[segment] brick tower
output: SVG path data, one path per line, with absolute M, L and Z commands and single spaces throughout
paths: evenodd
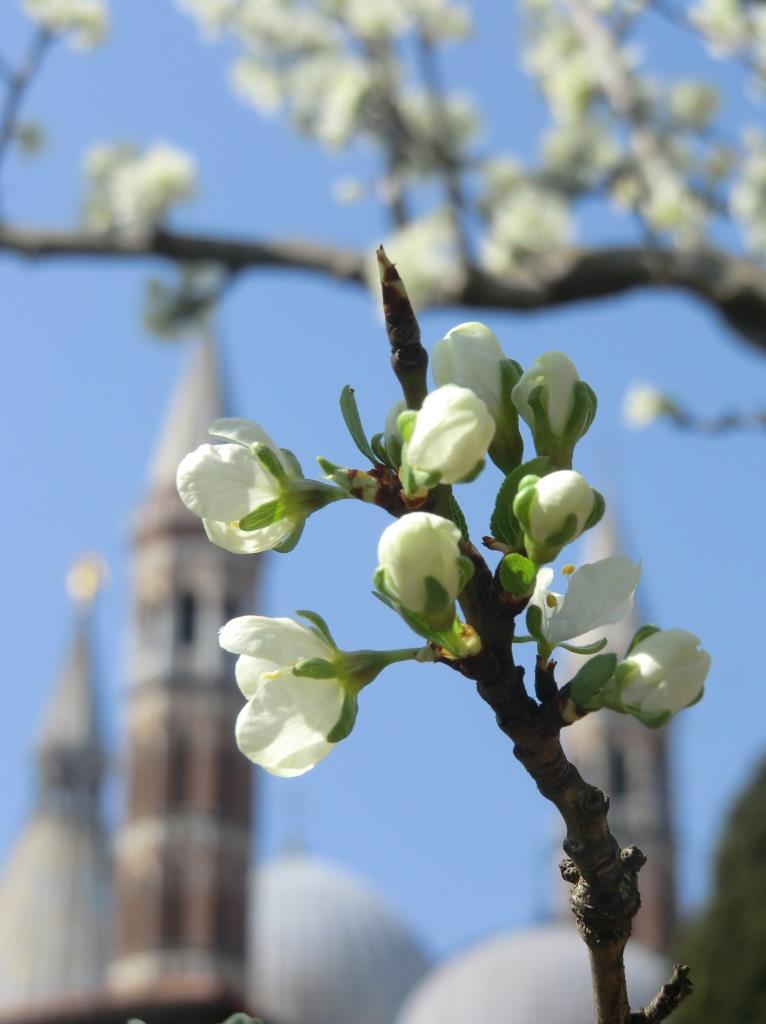
M 230 554 L 210 544 L 199 521 L 182 506 L 175 489 L 176 466 L 187 452 L 208 440 L 207 427 L 224 412 L 215 348 L 210 340 L 201 343 L 173 401 L 151 471 L 148 492 L 138 512 L 134 537 L 134 583 L 130 685 L 127 719 L 127 810 L 116 840 L 117 908 L 116 956 L 109 969 L 109 986 L 124 994 L 224 989 L 236 993 L 244 992 L 247 890 L 250 847 L 251 769 L 236 747 L 232 730 L 243 701 L 234 681 L 232 658 L 218 647 L 217 630 L 230 617 L 252 610 L 257 561 L 254 557 Z

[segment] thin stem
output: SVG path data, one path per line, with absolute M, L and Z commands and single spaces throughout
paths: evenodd
M 8 77 L 8 89 L 0 118 L 0 165 L 16 132 L 17 118 L 24 96 L 34 79 L 41 65 L 44 56 L 53 38 L 52 34 L 41 28 L 36 31 L 32 38 L 27 55 L 21 66 Z

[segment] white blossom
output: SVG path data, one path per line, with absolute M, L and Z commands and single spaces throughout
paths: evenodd
M 470 389 L 483 401 L 493 418 L 497 421 L 502 412 L 502 384 L 500 368 L 506 357 L 494 332 L 483 323 L 469 322 L 453 327 L 434 347 L 432 354 L 432 371 L 437 388 L 451 383 Z
M 435 580 L 443 590 L 448 605 L 455 601 L 460 590 L 461 580 L 459 543 L 461 534 L 454 524 L 443 517 L 424 512 L 413 512 L 404 515 L 384 530 L 378 545 L 378 558 L 379 566 L 376 581 L 381 589 L 408 610 L 417 614 L 427 614 L 429 601 L 428 578 Z
M 74 48 L 82 50 L 90 50 L 102 42 L 107 33 L 109 25 L 108 14 L 102 0 L 24 0 L 23 9 L 25 14 L 42 28 L 51 33 L 68 35 Z
M 580 186 L 593 186 L 613 171 L 621 157 L 620 146 L 603 121 L 590 117 L 559 123 L 544 136 L 542 149 L 546 167 L 564 179 Z
M 575 386 L 580 379 L 575 365 L 564 353 L 553 351 L 540 355 L 529 369 L 524 372 L 512 391 L 512 399 L 519 413 L 531 428 L 535 429 L 535 414 L 529 403 L 530 394 L 541 387 L 540 401 L 553 434 L 557 436 L 562 436 L 572 413 L 575 401 Z
M 744 6 L 737 0 L 699 0 L 696 6 L 692 8 L 689 15 L 693 23 L 697 25 L 707 37 L 714 52 L 720 55 L 735 52 L 747 44 L 749 37 L 749 26 Z
M 165 143 L 155 143 L 142 153 L 127 144 L 102 145 L 91 148 L 86 155 L 85 166 L 89 182 L 85 208 L 87 221 L 97 230 L 115 229 L 131 237 L 141 236 L 153 230 L 175 204 L 190 199 L 195 192 L 196 170 L 193 159 L 184 151 Z
M 448 292 L 458 287 L 462 276 L 456 236 L 452 222 L 446 211 L 437 211 L 422 218 L 412 221 L 389 237 L 384 243 L 385 250 L 406 284 L 407 292 L 413 307 L 417 310 L 427 306 Z M 376 301 L 380 302 L 380 282 L 378 265 L 374 250 L 371 250 L 367 265 L 368 285 Z
M 593 490 L 579 473 L 569 470 L 559 470 L 541 478 L 533 475 L 522 478 L 513 505 L 513 511 L 523 528 L 525 545 L 529 557 L 538 564 L 552 561 L 564 545 L 576 539 L 586 529 L 594 525 L 603 513 L 603 498 Z
M 325 678 L 296 675 L 295 671 L 302 660 L 317 659 L 334 664 L 337 650 L 312 630 L 289 619 L 250 615 L 232 619 L 220 631 L 220 644 L 226 650 L 239 656 L 235 668 L 237 683 L 248 702 L 238 716 L 235 732 L 238 746 L 247 757 L 273 774 L 286 777 L 297 776 L 309 770 L 332 750 L 335 744 L 327 739 L 341 719 L 347 696 L 347 689 L 336 675 Z
M 399 417 L 399 425 L 405 439 L 402 460 L 402 477 L 406 492 L 412 494 L 406 486 L 406 470 L 414 473 L 416 488 L 422 476 L 425 489 L 438 483 L 451 484 L 461 482 L 473 476 L 481 466 L 495 432 L 495 423 L 484 402 L 471 389 L 451 384 L 446 384 L 427 395 L 420 409 L 415 414 L 406 412 Z M 404 424 L 404 417 L 411 419 L 409 429 Z
M 260 529 L 242 530 L 238 524 L 250 512 L 279 500 L 283 492 L 282 484 L 254 455 L 251 446 L 255 444 L 267 445 L 287 475 L 294 473 L 289 462 L 268 435 L 258 424 L 245 420 L 217 420 L 210 429 L 214 436 L 227 438 L 230 443 L 201 445 L 182 460 L 177 471 L 177 486 L 180 497 L 188 509 L 201 518 L 209 539 L 217 545 L 235 553 L 251 554 L 277 547 L 287 540 L 301 522 L 296 514 L 286 514 Z
M 639 204 L 642 213 L 649 225 L 656 230 L 670 234 L 679 245 L 691 245 L 699 243 L 703 237 L 709 214 L 706 205 L 692 190 L 688 182 L 681 175 L 669 175 L 650 181 L 648 197 Z
M 668 402 L 664 395 L 653 385 L 641 381 L 637 381 L 631 384 L 623 399 L 622 409 L 624 422 L 632 428 L 640 429 L 653 423 L 668 410 Z
M 622 621 L 632 609 L 635 591 L 640 577 L 640 566 L 622 556 L 611 556 L 596 562 L 582 565 L 568 579 L 567 593 L 563 595 L 550 590 L 554 575 L 552 568 L 541 568 L 538 572 L 535 590 L 529 604 L 540 609 L 542 635 L 551 648 L 566 642 L 575 643 L 590 632 Z
M 701 695 L 711 662 L 710 654 L 699 647 L 700 639 L 681 628 L 655 631 L 637 643 L 628 656 L 618 667 L 615 678 L 618 703 L 623 709 L 646 720 L 648 724 L 660 724 L 671 715 L 694 703 Z
M 484 263 L 491 272 L 501 274 L 512 271 L 522 265 L 526 257 L 561 247 L 570 243 L 573 237 L 573 224 L 569 206 L 566 200 L 559 194 L 532 184 L 525 183 L 509 192 L 506 198 L 494 207 L 482 254 Z
M 708 83 L 689 80 L 684 80 L 674 83 L 670 90 L 668 102 L 671 115 L 678 121 L 687 127 L 699 130 L 706 128 L 716 113 L 719 105 L 719 97 L 717 89 Z
M 740 175 L 733 185 L 730 197 L 730 206 L 733 217 L 737 221 L 749 248 L 760 254 L 766 253 L 766 137 L 759 130 L 751 130 L 745 134 L 745 157 L 740 162 Z

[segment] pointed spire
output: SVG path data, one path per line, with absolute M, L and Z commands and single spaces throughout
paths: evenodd
M 172 399 L 150 471 L 150 484 L 153 490 L 175 489 L 176 470 L 180 461 L 190 451 L 209 440 L 208 428 L 214 420 L 226 414 L 218 356 L 214 339 L 208 334 L 200 341 Z
M 92 604 L 105 572 L 104 564 L 97 556 L 89 555 L 80 560 L 73 568 L 68 577 L 68 590 L 78 604 L 78 618 L 72 643 L 51 702 L 42 721 L 36 742 L 39 776 L 39 796 L 41 804 L 47 806 L 79 806 L 96 814 L 104 759 L 94 680 L 90 634 Z

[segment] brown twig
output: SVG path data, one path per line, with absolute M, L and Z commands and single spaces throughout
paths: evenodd
M 7 79 L 7 92 L 0 119 L 0 164 L 16 131 L 18 113 L 25 94 L 39 69 L 46 51 L 53 37 L 46 29 L 40 29 L 33 35 L 26 58 L 18 69 L 10 73 Z
M 670 979 L 653 999 L 646 1008 L 631 1013 L 628 1024 L 658 1024 L 670 1016 L 687 997 L 692 994 L 693 988 L 689 975 L 689 965 L 676 964 Z

